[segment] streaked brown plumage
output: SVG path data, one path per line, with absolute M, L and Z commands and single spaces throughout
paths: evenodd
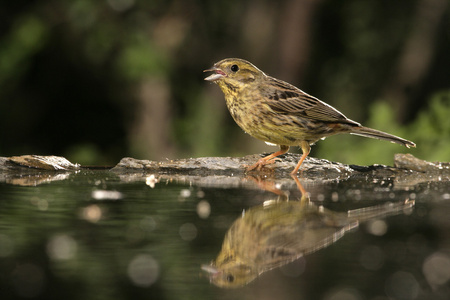
M 366 127 L 346 117 L 336 109 L 290 84 L 267 75 L 249 62 L 238 58 L 228 58 L 218 62 L 211 68 L 204 71 L 215 72 L 204 79 L 218 84 L 225 96 L 227 106 L 236 123 L 247 133 L 256 138 L 271 144 L 280 145 L 280 150 L 259 160 L 256 164 L 250 166 L 247 170 L 259 169 L 265 165 L 275 162 L 275 157 L 287 152 L 290 146 L 300 146 L 304 153 L 291 174 L 295 174 L 310 151 L 310 145 L 323 138 L 336 134 L 347 133 L 385 140 L 403 145 L 407 147 L 415 147 L 414 143 L 399 137 L 380 131 Z

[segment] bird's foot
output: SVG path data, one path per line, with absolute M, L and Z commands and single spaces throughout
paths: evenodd
M 243 165 L 247 168 L 246 169 L 247 172 L 255 170 L 256 171 L 260 171 L 267 165 L 275 163 L 278 160 L 282 160 L 278 158 L 274 158 L 267 160 L 263 158 L 261 158 L 254 164 L 250 166 L 246 165 Z

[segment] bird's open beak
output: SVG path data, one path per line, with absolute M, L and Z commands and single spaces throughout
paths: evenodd
M 209 265 L 203 264 L 202 266 L 201 264 L 201 269 L 209 275 L 210 279 L 211 279 L 217 276 L 220 272 L 217 268 L 211 265 Z
M 212 68 L 202 71 L 205 72 L 213 72 L 215 73 L 205 78 L 204 80 L 211 81 L 213 82 L 227 76 L 225 72 L 216 67 L 212 67 Z

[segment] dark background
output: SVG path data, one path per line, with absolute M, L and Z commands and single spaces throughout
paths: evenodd
M 332 137 L 314 147 L 311 155 L 356 164 L 391 163 L 394 152 L 408 151 L 421 158 L 429 160 L 448 160 L 450 144 L 450 76 L 450 37 L 449 4 L 447 0 L 358 1 L 305 0 L 291 1 L 236 0 L 206 1 L 83 0 L 63 1 L 56 0 L 26 1 L 3 1 L 0 11 L 0 156 L 28 154 L 63 155 L 73 162 L 85 164 L 116 164 L 124 155 L 154 160 L 201 156 L 242 155 L 276 150 L 244 134 L 228 115 L 219 87 L 203 81 L 203 71 L 221 58 L 238 57 L 249 60 L 265 72 L 288 82 L 336 107 L 350 118 L 366 125 L 404 137 L 417 143 L 417 150 L 407 150 L 397 145 L 350 136 Z

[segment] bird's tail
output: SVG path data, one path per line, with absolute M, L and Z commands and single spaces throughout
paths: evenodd
M 356 135 L 378 139 L 382 140 L 386 140 L 395 143 L 400 144 L 408 148 L 412 147 L 416 147 L 416 144 L 408 140 L 377 130 L 362 126 L 357 126 L 359 127 L 354 127 L 350 133 Z
M 365 221 L 382 218 L 384 217 L 401 214 L 402 212 L 405 213 L 409 210 L 413 209 L 415 205 L 415 201 L 409 199 L 399 202 L 390 202 L 379 205 L 357 209 L 348 211 L 348 221 L 356 221 L 360 223 Z

